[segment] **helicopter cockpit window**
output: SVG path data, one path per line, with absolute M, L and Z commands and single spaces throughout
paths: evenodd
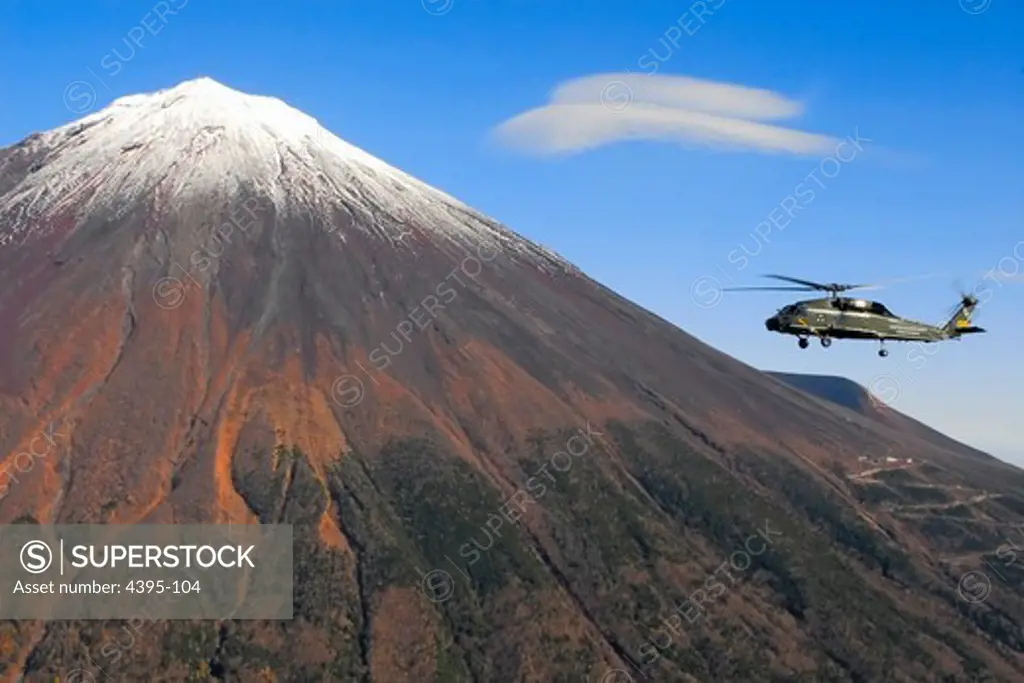
M 887 309 L 884 305 L 873 301 L 870 308 L 872 313 L 883 316 L 888 317 L 895 317 L 893 313 Z

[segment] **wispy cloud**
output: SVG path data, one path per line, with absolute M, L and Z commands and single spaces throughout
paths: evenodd
M 830 136 L 792 129 L 766 122 L 795 118 L 804 112 L 803 104 L 772 91 L 726 83 L 676 76 L 645 75 L 626 73 L 611 73 L 587 76 L 562 83 L 552 92 L 549 103 L 516 116 L 499 125 L 494 132 L 501 143 L 523 151 L 541 154 L 562 154 L 578 152 L 621 141 L 657 141 L 727 150 L 807 156 L 821 155 L 834 149 L 839 139 Z

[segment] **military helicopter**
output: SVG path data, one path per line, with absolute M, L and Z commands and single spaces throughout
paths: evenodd
M 983 333 L 987 330 L 971 325 L 971 317 L 978 303 L 977 297 L 961 293 L 961 300 L 953 309 L 947 322 L 939 326 L 898 317 L 881 303 L 869 300 L 839 296 L 843 292 L 858 289 L 879 289 L 880 285 L 830 283 L 826 284 L 779 275 L 765 275 L 765 277 L 797 284 L 802 286 L 750 287 L 724 288 L 724 291 L 819 291 L 828 293 L 828 297 L 799 301 L 782 308 L 764 322 L 768 331 L 797 336 L 799 348 L 808 348 L 810 336 L 817 337 L 823 347 L 829 347 L 834 339 L 859 339 L 876 340 L 880 343 L 879 356 L 886 357 L 888 352 L 884 345 L 887 340 L 930 343 L 960 338 L 967 334 Z

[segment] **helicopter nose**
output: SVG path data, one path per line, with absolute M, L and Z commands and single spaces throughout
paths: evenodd
M 765 321 L 766 329 L 773 332 L 778 332 L 780 328 L 780 324 L 778 318 L 775 316 L 769 318 Z

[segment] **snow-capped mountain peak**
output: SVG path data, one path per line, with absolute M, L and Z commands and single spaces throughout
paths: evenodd
M 213 198 L 227 200 L 243 191 L 269 197 L 280 214 L 295 213 L 331 224 L 340 211 L 352 216 L 351 226 L 411 250 L 409 226 L 429 239 L 439 238 L 465 246 L 489 245 L 544 268 L 569 269 L 572 265 L 525 240 L 462 203 L 330 133 L 313 118 L 276 98 L 241 93 L 209 78 L 197 78 L 165 90 L 119 98 L 105 108 L 79 120 L 27 139 L 15 151 L 32 170 L 0 196 L 0 247 L 36 230 L 46 230 L 47 218 L 68 214 L 74 219 L 98 212 L 103 216 L 157 197 L 162 207 L 183 206 Z M 0 173 L 12 157 L 0 157 Z
M 313 118 L 276 98 L 246 94 L 227 87 L 210 78 L 204 77 L 181 83 L 175 87 L 149 94 L 127 96 L 116 100 L 107 108 L 57 131 L 112 119 L 123 128 L 126 124 L 131 127 L 125 133 L 146 134 L 192 137 L 200 130 L 223 126 L 228 142 L 247 142 L 266 147 L 252 149 L 270 157 L 282 143 L 292 150 L 299 150 L 312 144 L 338 158 L 357 161 L 380 170 L 391 169 L 383 162 L 328 132 Z

